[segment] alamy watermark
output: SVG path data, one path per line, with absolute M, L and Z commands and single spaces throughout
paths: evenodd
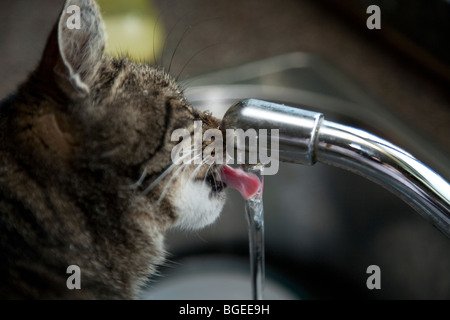
M 273 175 L 277 173 L 279 168 L 279 129 L 273 129 L 269 130 L 265 129 L 254 130 L 256 129 L 226 129 L 225 136 L 225 141 L 222 130 L 216 129 L 208 129 L 203 134 L 202 125 L 202 121 L 194 121 L 194 132 L 192 137 L 189 129 L 178 129 L 174 130 L 171 136 L 171 141 L 179 143 L 172 149 L 171 158 L 173 163 L 177 163 L 212 164 L 212 163 L 221 164 L 265 164 L 264 175 Z M 224 148 L 224 140 L 225 142 L 225 151 Z
M 379 6 L 375 5 L 369 5 L 366 10 L 366 13 L 371 15 L 366 19 L 366 24 L 367 28 L 371 30 L 376 29 L 381 29 L 381 10 Z M 67 8 L 66 13 L 72 15 L 66 20 L 66 25 L 68 29 L 81 29 L 81 14 L 80 7 L 76 5 L 71 5 Z
M 67 278 L 66 285 L 69 290 L 77 289 L 81 289 L 81 270 L 79 266 L 75 265 L 69 265 L 66 271 L 67 274 L 72 274 Z
M 377 265 L 371 265 L 367 267 L 366 273 L 371 275 L 367 278 L 366 285 L 369 290 L 377 289 L 381 289 L 381 270 L 379 266 Z
M 74 29 L 80 30 L 81 26 L 81 18 L 80 7 L 76 5 L 69 5 L 71 6 L 67 7 L 66 13 L 71 14 L 71 16 L 67 19 L 66 24 L 67 28 L 71 30 Z
M 371 30 L 376 29 L 381 29 L 381 11 L 379 6 L 375 5 L 371 5 L 367 7 L 366 12 L 368 14 L 372 14 L 367 18 L 366 23 L 367 28 Z

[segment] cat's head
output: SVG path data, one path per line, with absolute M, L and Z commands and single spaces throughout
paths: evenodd
M 203 130 L 220 126 L 217 119 L 193 109 L 183 96 L 182 91 L 175 81 L 160 68 L 134 62 L 127 58 L 117 59 L 105 56 L 104 52 L 106 35 L 98 7 L 92 0 L 73 0 L 67 2 L 49 38 L 39 66 L 28 80 L 19 90 L 20 104 L 15 106 L 11 123 L 7 125 L 14 138 L 7 142 L 14 145 L 22 161 L 26 166 L 34 168 L 36 177 L 44 184 L 59 183 L 68 189 L 60 192 L 95 192 L 104 200 L 110 199 L 122 206 L 123 210 L 141 214 L 159 223 L 162 228 L 174 225 L 190 228 L 199 228 L 211 223 L 217 218 L 225 201 L 224 186 L 220 180 L 219 167 L 215 164 L 172 164 L 171 153 L 176 143 L 170 140 L 174 129 L 185 128 L 193 132 L 194 120 L 202 120 Z M 80 29 L 72 28 L 70 20 L 76 12 L 72 5 L 79 7 Z

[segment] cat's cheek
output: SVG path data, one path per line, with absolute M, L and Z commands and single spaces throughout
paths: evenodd
M 178 218 L 174 226 L 184 229 L 189 229 L 193 230 L 202 228 L 213 223 L 217 219 L 221 212 L 225 203 L 226 197 L 224 192 L 212 194 L 211 188 L 208 184 L 180 178 L 176 186 L 176 191 L 172 193 L 171 201 Z

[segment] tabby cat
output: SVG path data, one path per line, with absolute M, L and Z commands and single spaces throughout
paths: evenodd
M 19 88 L 0 104 L 0 298 L 38 298 L 127 299 L 136 297 L 143 282 L 164 261 L 163 234 L 169 227 L 200 228 L 212 223 L 218 216 L 225 202 L 224 185 L 221 181 L 218 164 L 176 164 L 171 163 L 171 152 L 175 144 L 170 137 L 175 128 L 186 128 L 192 132 L 194 120 L 202 120 L 203 130 L 220 127 L 219 120 L 195 110 L 186 100 L 176 82 L 160 68 L 134 62 L 127 58 L 112 58 L 104 55 L 105 31 L 97 5 L 92 0 L 71 0 L 66 3 L 49 37 L 39 65 Z M 67 267 L 77 265 L 81 271 L 81 289 L 69 290 L 67 284 Z M 69 29 L 67 21 L 71 15 L 67 9 L 71 4 L 80 7 L 81 29 Z

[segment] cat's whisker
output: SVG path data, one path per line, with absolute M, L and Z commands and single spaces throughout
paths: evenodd
M 222 42 L 219 42 L 212 44 L 205 47 L 199 50 L 192 55 L 185 63 L 179 72 L 175 79 L 178 81 L 180 77 L 184 71 L 191 61 L 195 58 L 200 54 L 209 49 L 215 46 L 222 44 Z M 183 87 L 187 87 L 190 81 L 188 82 L 183 83 Z
M 214 164 L 214 162 L 210 164 L 207 170 L 203 180 L 203 183 L 206 183 L 206 179 L 208 175 L 208 173 L 211 168 Z
M 188 14 L 186 13 L 173 25 L 172 26 L 166 36 L 164 42 L 161 54 L 161 64 L 164 68 L 163 57 L 164 59 L 164 52 L 166 51 L 166 47 L 169 39 L 173 32 L 180 23 L 181 22 L 185 19 Z
M 170 73 L 171 68 L 173 60 L 178 49 L 181 43 L 185 38 L 185 37 L 188 32 L 192 27 L 192 25 L 189 25 L 188 28 L 186 28 L 181 37 L 177 43 L 174 50 L 173 51 L 170 62 L 168 68 L 167 72 Z
M 120 186 L 120 189 L 125 190 L 134 190 L 138 188 L 142 183 L 147 175 L 147 168 L 144 168 L 144 170 L 142 174 L 138 180 L 133 184 L 124 186 Z
M 154 189 L 158 183 L 162 180 L 172 171 L 176 168 L 176 167 L 181 165 L 182 167 L 189 164 L 197 158 L 195 157 L 191 158 L 188 162 L 184 163 L 183 162 L 184 159 L 189 157 L 191 153 L 187 153 L 185 154 L 179 158 L 177 162 L 173 163 L 159 176 L 140 194 L 143 196 L 147 195 L 150 191 Z M 197 155 L 200 156 L 202 155 Z
M 202 155 L 200 154 L 198 154 L 194 156 L 187 161 L 182 163 L 185 164 L 190 164 L 194 163 L 194 161 L 200 158 L 201 158 Z
M 208 157 L 202 160 L 202 161 L 197 167 L 190 175 L 188 179 L 189 180 L 190 180 L 194 177 L 195 177 L 198 172 L 202 167 L 210 158 L 211 157 Z
M 143 196 L 147 195 L 158 183 L 162 180 L 173 170 L 180 165 L 177 163 L 172 163 L 169 167 L 154 180 L 141 194 Z M 183 155 L 179 160 L 184 160 L 182 159 L 186 157 L 190 154 L 185 154 L 187 155 Z
M 184 163 L 186 164 L 190 164 L 194 162 L 196 160 L 200 158 L 201 160 L 202 154 L 201 152 L 197 154 L 196 153 L 197 151 L 201 151 L 201 148 L 196 148 L 198 149 L 193 149 L 191 150 L 191 154 L 193 154 L 193 155 L 189 161 Z
M 164 187 L 164 188 L 159 198 L 156 203 L 157 206 L 159 206 L 162 201 L 167 193 L 169 188 L 173 182 L 176 177 L 179 176 L 179 171 L 182 170 L 184 171 L 188 166 L 187 164 L 181 166 L 177 169 L 169 180 Z
M 182 162 L 185 164 L 189 164 L 193 162 L 195 160 L 202 156 L 202 147 L 194 148 L 194 143 L 193 143 L 188 147 L 190 147 L 185 154 L 183 148 L 183 154 L 180 158 L 176 159 L 179 164 Z M 184 145 L 180 144 L 176 146 L 174 150 L 175 154 L 179 154 L 180 150 L 183 146 Z M 189 158 L 186 162 L 187 157 L 189 157 Z M 200 152 L 197 154 L 195 153 Z
M 211 174 L 214 181 L 215 186 L 217 186 L 217 181 L 215 177 L 216 177 L 216 173 L 215 175 L 216 172 L 214 172 L 216 169 L 216 167 L 213 167 L 213 172 Z M 208 170 L 209 170 L 212 168 L 210 167 Z
M 153 30 L 153 35 L 152 39 L 153 43 L 152 45 L 153 55 L 153 62 L 156 63 L 157 63 L 156 53 L 155 49 L 156 47 L 155 43 L 156 35 L 156 31 L 158 27 L 158 23 L 160 22 L 160 19 L 163 14 L 164 10 L 161 10 L 158 15 L 155 21 L 155 22 Z M 161 60 L 161 57 L 160 58 Z
M 174 169 L 178 166 L 174 163 L 167 169 L 150 184 L 146 189 L 142 191 L 141 196 L 145 196 L 146 195 L 168 174 Z
M 202 156 L 199 154 L 190 159 L 190 162 L 186 163 L 182 165 L 174 172 L 172 176 L 166 184 L 159 198 L 156 203 L 157 205 L 161 205 L 160 204 L 165 197 L 167 193 L 169 188 L 173 182 L 176 177 L 179 176 L 180 170 L 184 171 L 193 161 Z M 201 166 L 209 159 L 207 158 L 208 159 L 203 159 L 196 169 L 195 168 L 194 172 L 198 171 Z M 193 172 L 189 178 L 190 180 L 192 175 L 193 177 Z
M 218 184 L 216 179 L 216 175 L 220 177 L 220 171 L 219 171 L 217 166 L 214 166 L 215 162 L 211 163 L 206 172 L 205 177 L 203 181 L 203 183 L 206 183 L 205 178 L 206 180 L 206 176 L 207 178 L 210 172 L 212 178 L 214 182 L 215 189 L 217 190 Z
M 147 175 L 147 168 L 144 168 L 144 170 L 138 181 L 130 185 L 122 186 L 121 185 L 120 189 L 125 190 L 134 190 L 138 188 L 142 183 Z M 188 160 L 190 161 L 185 164 L 189 164 L 191 163 L 199 157 L 202 155 L 198 155 Z M 179 160 L 184 160 L 184 158 L 187 158 L 189 154 L 187 154 L 182 156 Z M 202 149 L 200 148 L 196 148 L 198 149 L 193 149 L 192 148 L 191 153 L 195 153 L 196 151 Z M 151 189 L 149 190 L 145 189 L 143 193 L 147 194 Z M 155 181 L 156 183 L 160 181 L 159 176 Z M 163 173 L 161 178 L 164 178 L 167 174 Z M 206 160 L 206 159 L 202 161 L 202 165 Z M 172 166 L 167 169 L 168 171 Z

